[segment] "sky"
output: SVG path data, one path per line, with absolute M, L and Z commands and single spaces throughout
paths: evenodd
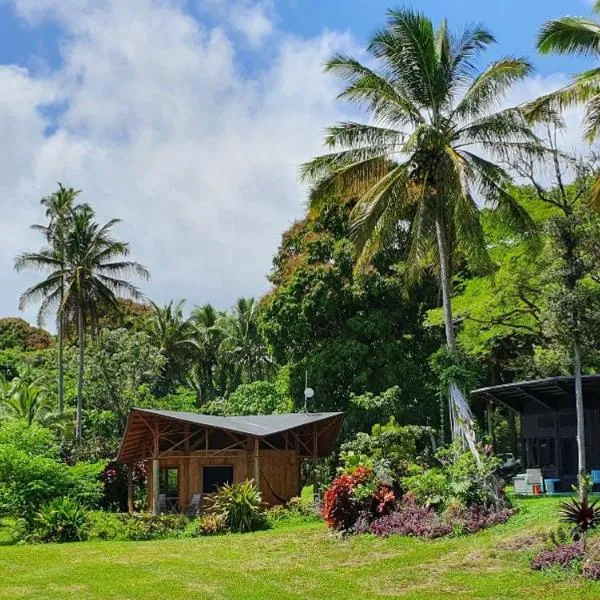
M 339 50 L 361 57 L 366 39 L 384 21 L 388 0 L 61 0 L 0 0 L 0 315 L 18 316 L 18 295 L 41 275 L 12 271 L 15 254 L 40 247 L 43 241 L 28 225 L 44 220 L 38 200 L 56 189 L 56 182 L 82 190 L 81 199 L 93 205 L 101 222 L 113 217 L 124 219 L 115 232 L 131 244 L 133 258 L 149 267 L 153 279 L 142 287 L 148 297 L 159 303 L 183 297 L 190 306 L 210 302 L 220 308 L 229 308 L 239 296 L 259 296 L 270 287 L 266 278 L 283 231 L 305 211 L 306 189 L 298 180 L 298 165 L 322 151 L 321 140 L 326 126 L 348 117 L 350 109 L 336 100 L 340 85 L 322 70 L 324 60 Z M 490 60 L 509 54 L 528 57 L 535 63 L 536 74 L 515 88 L 505 102 L 518 103 L 566 84 L 570 75 L 588 66 L 582 59 L 535 56 L 534 35 L 544 20 L 567 14 L 588 14 L 591 0 L 497 0 L 422 0 L 412 4 L 437 21 L 446 16 L 451 28 L 459 29 L 475 20 L 488 26 L 499 40 L 486 57 Z M 579 112 L 568 114 L 564 143 L 574 149 L 581 148 Z M 34 322 L 36 306 L 20 315 Z

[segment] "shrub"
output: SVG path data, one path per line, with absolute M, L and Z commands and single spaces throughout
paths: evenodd
M 562 522 L 569 524 L 573 527 L 573 535 L 575 539 L 597 526 L 600 521 L 600 507 L 598 506 L 599 498 L 590 503 L 587 498 L 580 501 L 574 498 L 560 503 L 559 512 Z
M 554 567 L 568 567 L 575 561 L 583 559 L 585 554 L 582 542 L 574 542 L 574 543 L 559 546 L 551 550 L 544 550 L 538 553 L 533 559 L 531 563 L 531 568 L 535 570 L 543 570 Z
M 380 483 L 373 474 L 372 469 L 362 466 L 355 469 L 352 474 L 343 475 L 334 480 L 329 488 L 325 491 L 322 514 L 329 527 L 341 531 L 348 531 L 352 529 L 359 517 L 372 520 L 388 513 L 395 503 L 395 496 L 389 487 Z
M 386 516 L 381 517 L 372 523 L 370 531 L 376 535 L 386 537 L 392 534 L 420 537 L 432 539 L 446 535 L 452 532 L 453 526 L 440 518 L 431 507 L 425 507 L 418 504 L 415 498 L 410 496 L 405 498 L 397 510 Z
M 188 521 L 184 515 L 176 514 L 170 514 L 152 515 L 148 513 L 142 513 L 133 515 L 123 514 L 119 515 L 123 525 L 123 534 L 126 539 L 138 541 L 156 539 L 181 534 L 186 528 Z
M 33 538 L 43 542 L 67 542 L 82 541 L 87 539 L 90 525 L 88 511 L 83 505 L 68 497 L 54 499 L 42 507 L 35 517 L 34 525 Z
M 252 481 L 245 481 L 239 483 L 227 484 L 219 488 L 215 496 L 213 509 L 216 514 L 220 514 L 225 520 L 228 528 L 234 532 L 245 532 L 263 528 L 267 523 L 264 509 L 262 503 L 262 496 Z
M 286 504 L 274 506 L 267 511 L 267 519 L 269 523 L 280 522 L 290 520 L 308 520 L 319 519 L 319 512 L 313 502 L 308 502 L 298 496 L 289 500 Z
M 197 519 L 195 523 L 195 535 L 204 536 L 220 535 L 227 532 L 227 524 L 223 515 L 219 514 L 207 514 Z
M 584 565 L 582 570 L 582 574 L 584 578 L 592 580 L 600 580 L 600 562 L 594 561 L 589 559 Z
M 90 524 L 89 539 L 107 540 L 126 539 L 125 530 L 125 522 L 122 514 L 102 511 L 92 511 L 90 514 Z

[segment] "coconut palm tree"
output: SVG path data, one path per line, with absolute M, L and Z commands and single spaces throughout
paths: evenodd
M 235 385 L 243 381 L 250 382 L 267 377 L 275 372 L 275 365 L 261 336 L 258 327 L 258 304 L 254 298 L 239 298 L 234 306 L 233 313 L 220 319 L 217 326 L 221 330 L 223 337 L 222 347 L 225 353 L 236 364 Z
M 445 20 L 436 30 L 430 18 L 409 9 L 389 11 L 386 26 L 374 34 L 367 47 L 368 63 L 364 64 L 348 55 L 336 55 L 326 63 L 326 68 L 347 83 L 339 98 L 366 108 L 369 122 L 343 122 L 329 129 L 324 142 L 332 151 L 301 166 L 301 176 L 312 184 L 309 206 L 316 211 L 333 198 L 355 196 L 358 200 L 352 212 L 352 231 L 361 266 L 367 263 L 379 249 L 393 243 L 398 226 L 411 227 L 410 263 L 414 273 L 418 267 L 434 267 L 439 275 L 447 345 L 452 352 L 455 346 L 451 301 L 452 258 L 455 251 L 460 251 L 474 268 L 490 268 L 475 198 L 481 197 L 504 218 L 522 229 L 531 226 L 529 217 L 507 190 L 509 175 L 498 163 L 517 153 L 538 153 L 539 142 L 519 108 L 499 108 L 501 102 L 514 83 L 522 80 L 532 72 L 532 66 L 522 58 L 505 57 L 478 70 L 479 57 L 495 40 L 489 32 L 479 26 L 470 26 L 459 36 L 449 33 Z
M 177 302 L 172 301 L 162 306 L 158 305 L 151 301 L 153 312 L 150 317 L 147 330 L 150 340 L 165 359 L 162 375 L 163 385 L 161 392 L 173 391 L 175 386 L 183 381 L 189 356 L 189 348 L 186 342 L 190 334 L 190 324 L 184 316 L 184 309 L 185 299 Z
M 600 59 L 600 21 L 590 18 L 567 16 L 544 23 L 538 35 L 537 48 L 543 54 L 569 54 Z M 584 123 L 585 138 L 591 142 L 598 138 L 600 131 L 600 65 L 574 76 L 573 81 L 565 87 L 551 94 L 544 96 L 536 101 L 537 106 L 548 105 L 554 105 L 564 109 L 575 104 L 584 104 L 586 108 Z M 593 7 L 593 11 L 596 15 L 600 15 L 600 0 L 595 0 Z
M 28 301 L 43 300 L 49 307 L 62 300 L 59 306 L 64 318 L 76 323 L 79 350 L 78 365 L 76 439 L 80 442 L 82 435 L 83 380 L 85 349 L 85 331 L 89 324 L 94 325 L 99 307 L 117 307 L 117 295 L 126 295 L 138 300 L 142 296 L 139 289 L 125 278 L 133 273 L 146 281 L 149 277 L 149 271 L 139 263 L 123 259 L 129 255 L 130 249 L 127 243 L 116 240 L 112 235 L 112 228 L 121 221 L 114 218 L 102 226 L 95 222 L 92 208 L 86 207 L 73 215 L 65 240 L 64 261 L 50 250 L 44 250 L 35 254 L 23 254 L 17 257 L 15 263 L 17 270 L 32 268 L 44 269 L 49 272 L 47 279 L 29 288 L 23 295 Z
M 74 201 L 81 191 L 65 187 L 59 182 L 59 190 L 39 201 L 45 209 L 45 215 L 48 220 L 47 225 L 33 225 L 32 229 L 42 232 L 48 243 L 48 248 L 59 262 L 64 266 L 65 262 L 65 247 L 66 239 L 72 217 L 77 212 L 84 209 L 86 205 L 75 205 Z M 38 324 L 43 325 L 48 311 L 58 303 L 58 308 L 56 312 L 57 325 L 58 353 L 57 369 L 58 373 L 58 413 L 62 414 L 64 406 L 64 383 L 63 352 L 65 332 L 65 323 L 64 314 L 61 307 L 64 295 L 64 282 L 54 282 L 61 288 L 55 303 L 48 296 L 42 301 L 38 314 Z M 33 252 L 29 256 L 28 267 L 41 268 L 45 263 L 45 256 L 39 264 Z M 24 309 L 29 300 L 26 296 L 21 296 L 20 309 Z M 54 289 L 54 285 L 48 289 Z
M 194 387 L 197 393 L 199 406 L 214 399 L 216 395 L 215 384 L 215 371 L 219 362 L 219 353 L 224 334 L 218 325 L 223 316 L 210 304 L 194 307 L 189 320 L 189 335 L 185 342 L 188 346 L 192 355 L 192 367 L 187 382 Z

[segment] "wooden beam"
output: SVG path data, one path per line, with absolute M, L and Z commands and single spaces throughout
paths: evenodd
M 537 403 L 548 410 L 554 412 L 556 409 L 548 404 L 536 395 L 528 391 L 527 391 L 520 387 L 517 387 L 516 390 L 524 396 Z
M 259 444 L 259 438 L 254 438 L 253 447 L 254 445 L 254 481 L 257 488 L 260 492 L 260 467 Z
M 157 457 L 152 460 L 152 515 L 159 515 L 159 496 L 160 492 L 159 471 L 159 461 Z
M 128 464 L 127 479 L 127 496 L 128 510 L 129 514 L 133 514 L 134 510 L 133 487 L 133 477 L 134 463 Z

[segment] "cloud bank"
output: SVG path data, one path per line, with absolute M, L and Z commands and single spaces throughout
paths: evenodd
M 298 164 L 320 152 L 323 128 L 344 116 L 345 108 L 336 102 L 336 82 L 321 71 L 324 60 L 336 51 L 359 52 L 350 34 L 325 30 L 317 38 L 305 39 L 284 31 L 269 0 L 202 0 L 191 13 L 187 2 L 177 0 L 13 0 L 17 14 L 35 28 L 51 20 L 60 27 L 61 66 L 41 70 L 34 75 L 19 65 L 0 65 L 0 212 L 0 315 L 17 313 L 18 294 L 37 277 L 11 272 L 14 254 L 37 247 L 41 241 L 27 226 L 42 219 L 39 198 L 55 189 L 57 181 L 83 190 L 82 199 L 93 204 L 101 221 L 116 216 L 125 219 L 117 234 L 131 243 L 134 258 L 151 268 L 152 280 L 143 290 L 158 302 L 185 297 L 190 304 L 210 302 L 225 309 L 240 295 L 260 295 L 268 286 L 265 277 L 283 230 L 304 211 L 305 189 L 297 182 Z M 512 99 L 520 101 L 559 86 L 565 79 L 559 75 L 549 78 L 534 78 L 515 92 Z M 567 136 L 568 143 L 580 143 L 576 119 Z M 34 310 L 25 315 L 33 321 Z

